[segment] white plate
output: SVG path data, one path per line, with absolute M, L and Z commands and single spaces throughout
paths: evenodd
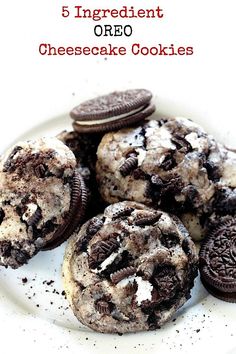
M 26 265 L 17 270 L 0 268 L 0 316 L 2 325 L 1 332 L 1 347 L 11 353 L 17 348 L 18 352 L 26 353 L 47 351 L 49 353 L 79 353 L 83 354 L 94 353 L 151 353 L 193 353 L 206 352 L 207 348 L 216 354 L 236 354 L 235 338 L 236 318 L 236 306 L 216 299 L 209 295 L 201 285 L 199 278 L 196 280 L 191 299 L 178 312 L 171 321 L 159 330 L 152 332 L 132 334 L 120 336 L 95 333 L 79 324 L 68 307 L 67 302 L 62 294 L 61 269 L 65 244 L 53 251 L 41 252 Z M 58 133 L 66 128 L 70 129 L 68 116 L 64 115 L 50 120 L 39 125 L 22 135 L 17 140 L 42 136 L 50 136 Z M 167 114 L 173 114 L 167 106 L 163 105 L 159 111 L 163 110 Z M 213 125 L 213 121 L 208 124 L 208 131 Z M 225 128 L 225 138 L 229 135 Z

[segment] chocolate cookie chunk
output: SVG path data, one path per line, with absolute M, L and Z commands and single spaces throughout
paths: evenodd
M 44 138 L 36 140 L 21 142 L 7 152 L 1 157 L 0 166 L 0 264 L 6 266 L 17 268 L 25 263 L 40 250 L 55 247 L 64 241 L 77 226 L 82 219 L 86 203 L 86 193 L 82 178 L 76 169 L 76 161 L 72 152 L 61 142 L 55 138 Z
M 229 221 L 221 224 L 214 230 L 209 235 L 204 241 L 201 247 L 199 256 L 201 277 L 203 284 L 211 294 L 225 301 L 232 302 L 236 302 L 236 219 L 234 218 Z
M 93 133 L 110 131 L 133 125 L 151 115 L 155 111 L 155 107 L 149 103 L 151 102 L 152 95 L 150 91 L 142 89 L 132 89 L 134 90 L 120 91 L 113 92 L 107 95 L 97 97 L 82 103 L 70 112 L 71 117 L 75 120 L 73 126 L 75 130 L 81 133 Z
M 103 214 L 93 218 L 84 224 L 78 234 L 74 233 L 68 244 L 64 258 L 63 271 L 64 284 L 67 297 L 76 317 L 84 324 L 99 332 L 114 333 L 121 333 L 145 330 L 152 330 L 160 327 L 189 299 L 192 286 L 197 273 L 197 263 L 198 259 L 195 247 L 186 230 L 177 217 L 173 217 L 164 212 L 155 210 L 134 202 L 122 202 L 108 206 Z

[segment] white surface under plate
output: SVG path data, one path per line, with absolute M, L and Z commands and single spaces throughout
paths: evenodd
M 96 353 L 109 354 L 118 353 L 156 353 L 160 354 L 171 353 L 204 353 L 209 350 L 215 354 L 236 354 L 235 340 L 236 316 L 236 305 L 217 300 L 208 294 L 201 284 L 199 277 L 195 282 L 192 297 L 164 327 L 156 331 L 119 336 L 96 333 L 79 324 L 69 307 L 62 293 L 61 267 L 65 245 L 65 244 L 52 251 L 41 252 L 26 265 L 17 270 L 0 268 L 0 307 L 1 329 L 1 351 L 10 353 L 14 352 L 21 353 L 36 353 L 44 351 L 48 353 L 79 353 L 83 354 Z M 68 116 L 64 115 L 42 123 L 18 138 L 17 140 L 34 137 L 54 135 L 71 126 Z M 214 121 L 207 123 L 207 131 L 215 130 Z M 167 109 L 165 114 L 173 114 L 174 112 Z M 164 106 L 159 105 L 159 110 L 165 111 Z M 225 142 L 229 133 L 225 129 Z

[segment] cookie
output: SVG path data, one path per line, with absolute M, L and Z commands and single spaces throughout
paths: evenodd
M 75 169 L 71 186 L 71 193 L 70 206 L 67 217 L 64 222 L 56 231 L 50 240 L 41 250 L 50 250 L 62 244 L 71 234 L 79 225 L 80 222 L 85 219 L 86 211 L 88 203 L 87 190 L 85 183 L 77 168 Z
M 87 189 L 88 201 L 88 206 L 86 210 L 85 220 L 90 218 L 94 216 L 103 211 L 106 205 L 102 199 L 98 190 L 98 185 L 97 185 L 95 168 L 96 164 L 97 156 L 96 157 L 97 148 L 102 138 L 103 134 L 84 134 L 73 131 L 64 131 L 57 135 L 57 138 L 67 145 L 74 154 L 76 158 L 77 162 L 77 168 L 79 172 L 82 176 L 86 185 Z
M 236 219 L 232 217 L 232 219 L 219 225 L 208 236 L 201 245 L 199 256 L 199 265 L 200 273 L 203 284 L 210 293 L 219 299 L 230 302 L 236 302 Z
M 184 118 L 177 118 L 157 121 L 151 120 L 137 127 L 124 129 L 106 134 L 99 145 L 97 154 L 98 158 L 97 165 L 97 178 L 99 182 L 101 194 L 107 202 L 112 203 L 125 199 L 133 200 L 150 205 L 157 206 L 169 211 L 195 211 L 214 195 L 214 181 L 217 177 L 215 172 L 214 176 L 210 175 L 207 168 L 208 158 L 212 145 L 216 144 L 213 138 L 206 134 L 200 126 Z
M 43 138 L 35 140 L 20 142 L 9 150 L 1 157 L 0 168 L 0 265 L 17 268 L 26 263 L 40 250 L 53 248 L 63 242 L 70 234 L 82 219 L 86 203 L 86 193 L 82 178 L 76 169 L 76 159 L 72 152 L 61 142 L 55 138 Z
M 218 178 L 213 178 L 214 188 L 214 194 L 210 199 L 206 199 L 202 207 L 197 209 L 194 213 L 189 212 L 181 215 L 181 219 L 184 224 L 194 239 L 198 240 L 202 238 L 223 222 L 226 222 L 236 215 L 236 153 L 228 150 L 220 144 L 218 144 L 218 149 L 213 151 L 211 148 L 208 159 L 214 161 L 214 166 L 208 163 L 208 175 L 211 177 L 217 171 Z
M 83 176 L 85 180 L 87 179 L 91 172 L 90 171 L 94 172 L 95 170 L 96 161 L 97 157 L 96 156 L 97 148 L 102 138 L 103 134 L 85 134 L 79 133 L 75 131 L 64 131 L 57 135 L 57 138 L 63 142 L 64 144 L 68 146 L 75 156 L 77 161 L 77 166 L 80 170 L 81 175 Z M 89 172 L 85 170 L 89 168 Z
M 161 327 L 190 297 L 190 292 L 197 274 L 197 267 L 198 259 L 195 247 L 187 231 L 177 217 L 173 217 L 166 213 L 149 208 L 142 204 L 126 201 L 108 206 L 103 213 L 86 222 L 81 228 L 79 233 L 75 232 L 69 241 L 65 254 L 63 266 L 63 280 L 67 298 L 76 317 L 85 325 L 99 332 L 112 333 L 121 333 L 155 329 Z
M 132 89 L 134 90 L 116 91 L 106 95 L 100 96 L 82 103 L 73 109 L 70 113 L 71 118 L 74 120 L 73 127 L 75 131 L 82 133 L 97 133 L 110 131 L 133 125 L 151 115 L 155 110 L 155 106 L 150 103 L 152 96 L 150 91 L 143 89 Z
M 216 162 L 213 157 L 218 154 L 218 146 L 214 139 L 210 136 L 198 125 L 185 118 L 172 119 L 155 121 L 151 120 L 133 128 L 124 129 L 106 134 L 99 145 L 97 155 L 97 178 L 103 199 L 109 203 L 118 202 L 122 200 L 133 200 L 180 215 L 184 213 L 195 213 L 200 210 L 208 212 L 204 208 L 215 192 L 215 182 L 220 180 L 222 166 Z

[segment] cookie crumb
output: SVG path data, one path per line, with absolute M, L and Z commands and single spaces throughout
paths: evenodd
M 45 283 L 49 286 L 53 284 L 54 282 L 54 280 L 51 280 Z

